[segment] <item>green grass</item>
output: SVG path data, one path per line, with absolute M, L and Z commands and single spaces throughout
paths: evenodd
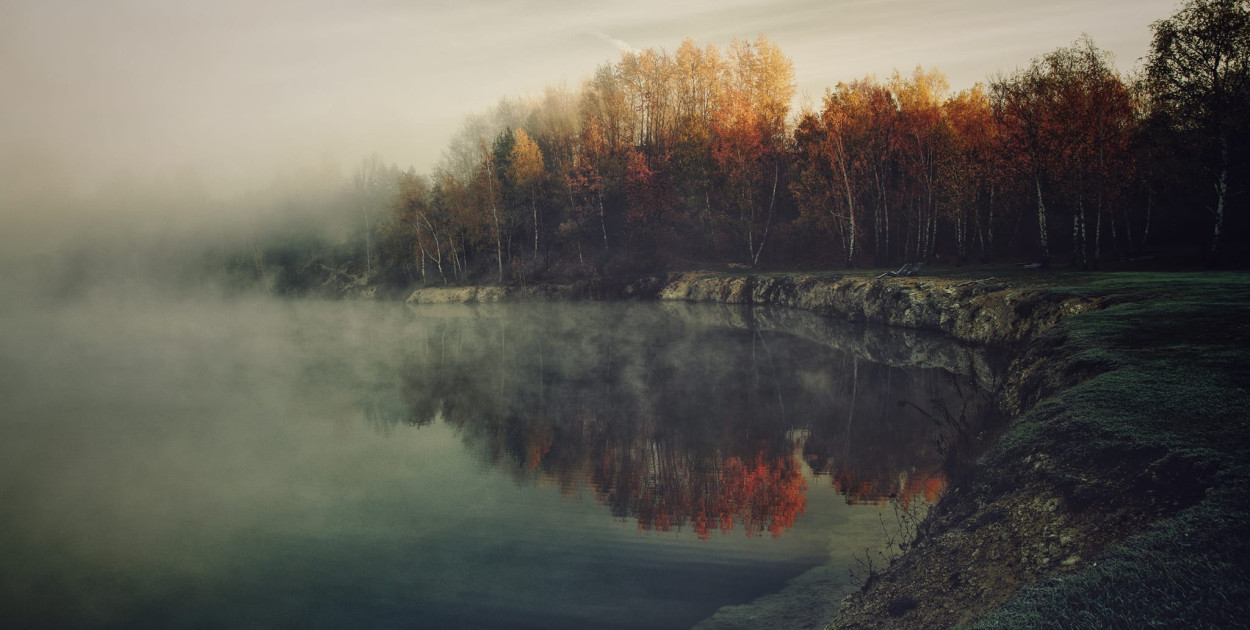
M 1243 484 L 1211 493 L 1206 500 L 1172 518 L 1158 522 L 1147 531 L 1126 540 L 1094 566 L 1072 576 L 1051 579 L 1029 589 L 1008 604 L 971 627 L 980 629 L 1007 628 L 1069 629 L 1074 628 L 1246 628 L 1250 581 L 1246 565 L 1250 552 L 1250 498 Z
M 1246 565 L 1250 550 L 1250 498 L 1243 482 L 1210 493 L 1204 501 L 1174 517 L 1157 522 L 1146 531 L 1127 539 L 1094 565 L 1075 575 L 1051 579 L 1033 587 L 971 627 L 979 629 L 998 628 L 1157 628 L 1170 627 L 1223 628 L 1246 627 L 1250 580 Z
M 1096 273 L 1057 290 L 1108 296 L 1113 306 L 1066 320 L 1054 334 L 1064 336 L 1064 348 L 1076 360 L 1096 365 L 1102 372 L 1036 406 L 999 442 L 997 453 L 1058 452 L 1066 461 L 1104 461 L 1108 467 L 1164 462 L 1168 478 L 1193 485 L 1196 493 L 1211 485 L 1191 506 L 1156 521 L 1114 547 L 1102 558 L 1075 574 L 1050 579 L 1025 590 L 972 628 L 1057 628 L 1246 627 L 1250 622 L 1250 391 L 1250 275 L 1230 273 Z

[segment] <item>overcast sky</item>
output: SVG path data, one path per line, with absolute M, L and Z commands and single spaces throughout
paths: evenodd
M 620 47 L 675 49 L 684 37 L 724 47 L 732 37 L 768 36 L 793 58 L 800 90 L 817 102 L 827 86 L 869 74 L 883 76 L 921 64 L 945 71 L 953 89 L 963 89 L 1089 33 L 1100 47 L 1114 52 L 1120 70 L 1130 71 L 1147 51 L 1150 23 L 1174 12 L 1175 0 L 785 0 L 776 2 L 639 0 L 540 0 L 501 2 L 459 0 L 0 0 L 0 167 L 44 165 L 96 180 L 122 171 L 141 178 L 151 173 L 194 172 L 212 185 L 263 182 L 277 167 L 334 160 L 347 170 L 364 155 L 377 151 L 388 161 L 429 171 L 466 113 L 478 112 L 505 96 L 539 93 L 546 84 L 576 85 L 603 62 L 617 59 Z

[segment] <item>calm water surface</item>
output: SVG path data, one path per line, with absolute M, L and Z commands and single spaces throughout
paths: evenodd
M 816 619 L 835 611 L 854 553 L 882 544 L 883 500 L 924 501 L 940 493 L 944 413 L 966 411 L 991 376 L 979 359 L 958 346 L 914 334 L 841 327 L 807 314 L 658 304 L 533 304 L 409 308 L 395 304 L 99 297 L 52 307 L 4 307 L 0 346 L 0 623 L 5 627 L 645 628 L 768 627 L 765 595 L 816 583 L 830 596 L 784 604 Z

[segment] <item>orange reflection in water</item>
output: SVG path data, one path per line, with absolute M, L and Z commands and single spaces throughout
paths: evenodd
M 840 465 L 830 472 L 834 487 L 845 496 L 848 504 L 857 505 L 865 504 L 882 505 L 889 499 L 896 498 L 901 502 L 903 508 L 909 508 L 912 500 L 917 497 L 922 497 L 928 503 L 936 502 L 944 493 L 947 481 L 945 475 L 939 471 L 920 473 L 902 471 L 893 476 L 874 475 L 868 476 L 861 471 Z
M 684 326 L 669 329 L 642 318 L 647 330 L 619 333 L 630 321 L 610 317 L 611 325 L 593 329 L 569 325 L 564 319 L 454 318 L 432 325 L 401 376 L 399 419 L 418 425 L 438 418 L 453 426 L 472 455 L 522 482 L 557 486 L 562 494 L 589 493 L 617 519 L 636 522 L 639 531 L 662 532 L 690 529 L 701 539 L 739 529 L 749 536 L 783 536 L 807 510 L 805 473 L 828 476 L 849 504 L 936 502 L 947 482 L 940 472 L 944 428 L 934 424 L 935 409 L 976 410 L 975 392 L 941 371 L 873 363 L 796 338 Z
M 751 461 L 729 456 L 715 466 L 691 475 L 679 483 L 660 483 L 646 484 L 635 500 L 635 514 L 639 529 L 665 532 L 688 526 L 692 527 L 700 539 L 708 539 L 715 528 L 726 534 L 740 525 L 746 534 L 753 537 L 766 531 L 776 538 L 792 527 L 796 519 L 804 513 L 807 503 L 807 483 L 796 457 L 769 457 L 761 453 Z

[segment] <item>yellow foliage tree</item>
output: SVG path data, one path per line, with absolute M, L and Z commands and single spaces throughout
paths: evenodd
M 522 128 L 515 131 L 515 143 L 512 150 L 510 169 L 510 177 L 521 197 L 530 203 L 533 221 L 534 239 L 534 257 L 536 260 L 540 247 L 540 221 L 537 201 L 541 190 L 544 173 L 544 159 L 540 148 Z

